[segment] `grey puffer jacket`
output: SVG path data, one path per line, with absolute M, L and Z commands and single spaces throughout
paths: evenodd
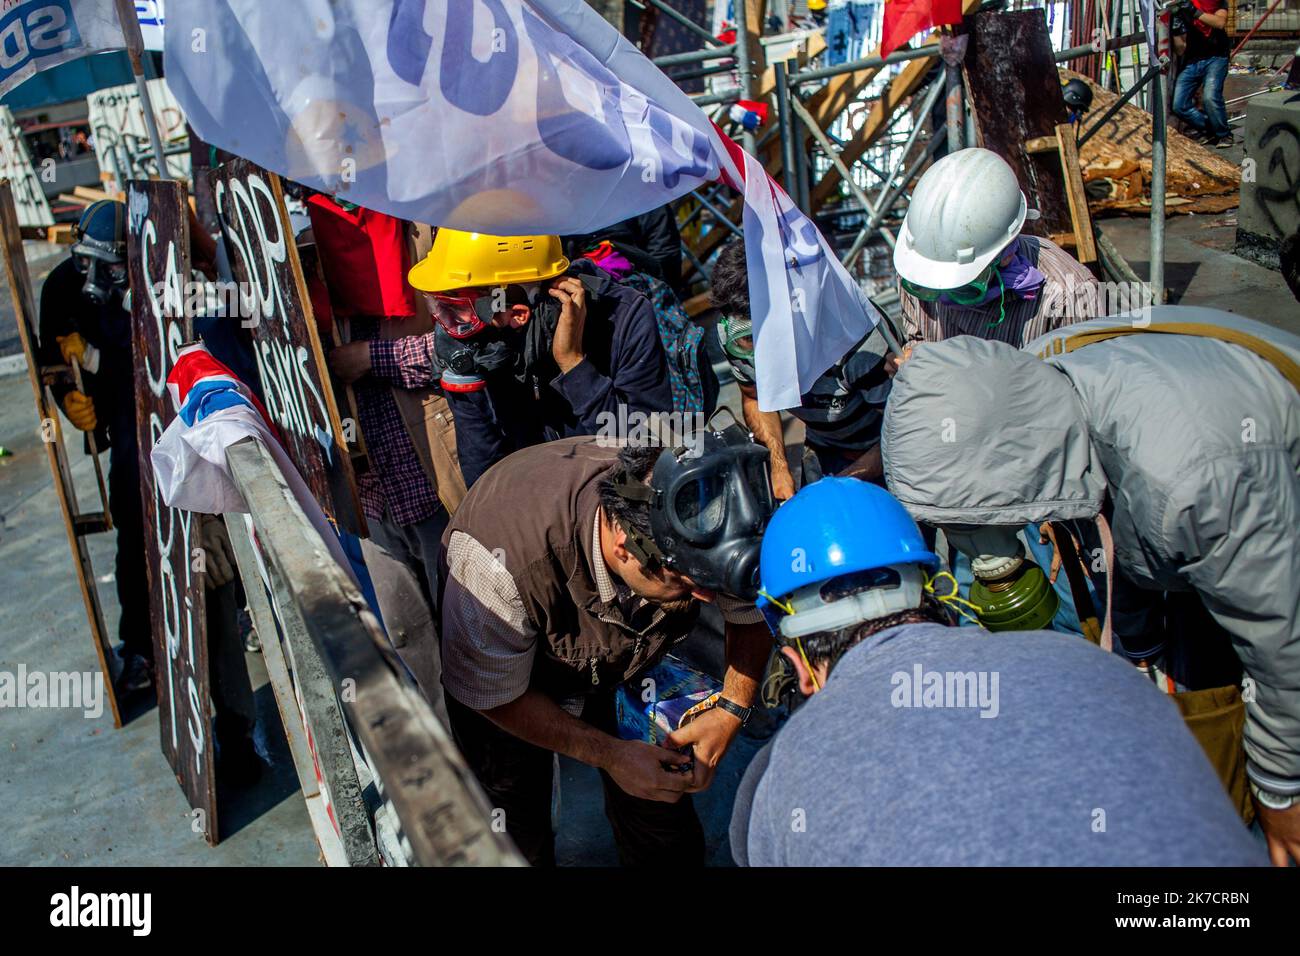
M 883 460 L 889 488 L 918 519 L 934 524 L 997 525 L 1094 518 L 1109 495 L 1118 582 L 1149 590 L 1194 591 L 1229 634 L 1256 693 L 1247 706 L 1246 746 L 1250 776 L 1263 788 L 1280 793 L 1300 793 L 1300 396 L 1274 365 L 1244 347 L 1198 336 L 1149 333 L 1112 338 L 1065 354 L 1056 342 L 1083 331 L 1142 323 L 1123 316 L 1091 320 L 1050 333 L 1019 349 L 966 336 L 920 346 L 896 376 L 882 431 Z M 1150 311 L 1150 324 L 1193 321 L 1248 332 L 1300 363 L 1300 337 L 1216 309 L 1164 306 Z

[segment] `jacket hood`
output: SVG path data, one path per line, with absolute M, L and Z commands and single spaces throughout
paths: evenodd
M 1016 525 L 1047 520 L 1091 519 L 1100 512 L 1107 481 L 1091 442 L 1081 403 L 1065 374 L 1040 359 L 1004 343 L 962 336 L 941 342 L 919 344 L 894 379 L 882 429 L 882 453 L 888 488 L 918 520 L 937 525 Z

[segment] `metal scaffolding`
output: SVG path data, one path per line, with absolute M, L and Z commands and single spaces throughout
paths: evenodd
M 656 58 L 658 66 L 717 63 L 673 76 L 681 80 L 734 72 L 735 87 L 692 95 L 702 108 L 724 105 L 739 99 L 766 101 L 773 106 L 773 127 L 759 140 L 748 130 L 740 133 L 743 146 L 772 169 L 780 168 L 779 178 L 794 204 L 811 216 L 827 197 L 825 185 L 818 197 L 812 184 L 822 180 L 816 173 L 837 174 L 854 202 L 836 211 L 865 219 L 841 258 L 851 272 L 873 236 L 892 249 L 900 204 L 908 202 L 910 185 L 940 148 L 958 149 L 973 142 L 973 122 L 961 74 L 966 37 L 944 34 L 886 56 L 874 54 L 832 66 L 809 65 L 796 58 L 765 63 L 764 43 L 748 20 L 757 10 L 761 23 L 762 0 L 736 0 L 736 41 L 730 45 L 710 36 L 702 49 Z M 1148 45 L 1144 30 L 1113 37 L 1108 32 L 1124 28 L 1126 11 L 1136 12 L 1137 4 L 1110 0 L 1110 8 L 1102 12 L 1097 40 L 1055 52 L 1057 64 L 1097 56 L 1097 71 L 1122 97 L 1079 137 L 1082 146 L 1124 105 L 1145 93 L 1168 66 L 1164 59 L 1146 66 L 1140 51 Z M 708 277 L 708 261 L 720 245 L 718 233 L 739 235 L 739 203 L 720 189 L 694 191 L 685 202 L 694 206 L 680 223 L 683 228 L 704 227 L 695 244 L 684 242 L 684 257 L 698 274 Z M 1164 188 L 1167 127 L 1163 98 L 1151 97 L 1153 151 L 1150 289 L 1157 302 L 1163 297 Z M 865 144 L 858 142 L 851 153 L 846 147 L 856 132 L 835 134 L 852 109 L 871 104 L 882 110 Z M 925 73 L 909 75 L 905 92 L 895 96 L 891 84 L 904 74 L 882 75 L 885 67 L 927 59 L 938 69 L 937 78 L 925 83 Z M 930 112 L 945 93 L 944 127 L 923 138 Z M 1119 275 L 1132 275 L 1112 247 L 1103 260 Z M 836 87 L 837 94 L 850 89 L 842 104 L 825 107 L 833 81 L 850 78 Z M 1134 73 L 1128 88 L 1121 91 L 1125 51 L 1131 51 Z M 686 19 L 662 0 L 643 0 L 679 21 Z M 871 85 L 884 82 L 884 93 L 872 94 Z M 896 132 L 892 131 L 905 115 L 911 122 Z M 708 32 L 692 22 L 692 33 Z M 863 74 L 853 87 L 851 74 Z

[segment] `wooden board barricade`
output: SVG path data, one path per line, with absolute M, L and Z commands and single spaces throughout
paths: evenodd
M 8 106 L 0 105 L 0 177 L 9 180 L 19 225 L 25 227 L 48 227 L 54 225 L 51 209 L 19 126 Z M 49 168 L 52 173 L 53 160 L 49 160 Z
M 149 141 L 144 113 L 138 90 L 133 83 L 94 90 L 87 97 L 87 115 L 96 154 L 102 173 L 109 173 L 108 185 L 114 190 L 124 190 L 127 181 L 142 175 L 152 175 L 155 163 Z M 184 114 L 164 79 L 156 78 L 146 82 L 156 122 L 164 148 L 183 141 L 186 130 Z M 188 152 L 179 152 L 166 157 L 166 165 L 171 178 L 189 180 L 191 171 Z
M 202 558 L 199 530 L 200 515 L 167 506 L 158 493 L 149 453 L 175 415 L 165 382 L 179 349 L 189 339 L 184 312 L 190 265 L 187 195 L 184 184 L 174 181 L 131 181 L 128 186 L 128 254 L 131 288 L 136 414 L 149 593 L 149 613 L 157 674 L 156 685 L 162 750 L 193 810 L 200 812 L 204 836 L 211 846 L 219 840 L 212 732 L 212 706 Z
M 122 726 L 122 718 L 114 688 L 114 654 L 105 624 L 85 536 L 110 529 L 106 493 L 101 500 L 101 510 L 97 512 L 80 512 L 58 411 L 50 386 L 61 375 L 71 374 L 65 365 L 47 369 L 41 366 L 36 351 L 38 336 L 36 306 L 24 252 L 18 219 L 10 183 L 0 178 L 0 229 L 5 267 L 14 305 L 16 325 L 27 364 L 48 461 L 66 532 L 96 654 L 115 728 Z
M 253 314 L 243 320 L 251 325 L 255 354 L 267 410 L 282 433 L 287 454 L 327 514 L 345 530 L 364 536 L 366 528 L 357 493 L 354 469 L 342 425 L 278 177 L 244 159 L 233 159 L 210 173 L 215 203 L 234 278 L 253 298 Z
M 1074 232 L 1066 186 L 1057 152 L 1030 154 L 1026 149 L 1027 142 L 1055 135 L 1057 125 L 1066 122 L 1064 98 L 1042 9 L 1019 11 L 977 13 L 964 21 L 971 38 L 962 69 L 982 146 L 999 154 L 1013 169 L 1030 207 L 1039 209 L 1040 219 L 1027 221 L 1023 232 L 1044 237 Z

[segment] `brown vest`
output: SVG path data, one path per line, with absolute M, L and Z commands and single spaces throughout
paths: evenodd
M 604 559 L 593 553 L 593 529 L 599 503 L 599 482 L 616 463 L 618 448 L 601 446 L 596 438 L 579 436 L 538 445 L 514 453 L 490 469 L 472 486 L 443 537 L 444 552 L 452 534 L 460 530 L 501 557 L 521 596 L 525 614 L 539 636 L 531 687 L 556 698 L 601 692 L 631 678 L 661 657 L 671 644 L 688 636 L 698 618 L 698 606 L 671 614 L 654 607 L 642 607 L 629 619 L 619 601 L 602 602 L 594 579 L 593 562 Z M 439 573 L 446 575 L 445 559 Z

